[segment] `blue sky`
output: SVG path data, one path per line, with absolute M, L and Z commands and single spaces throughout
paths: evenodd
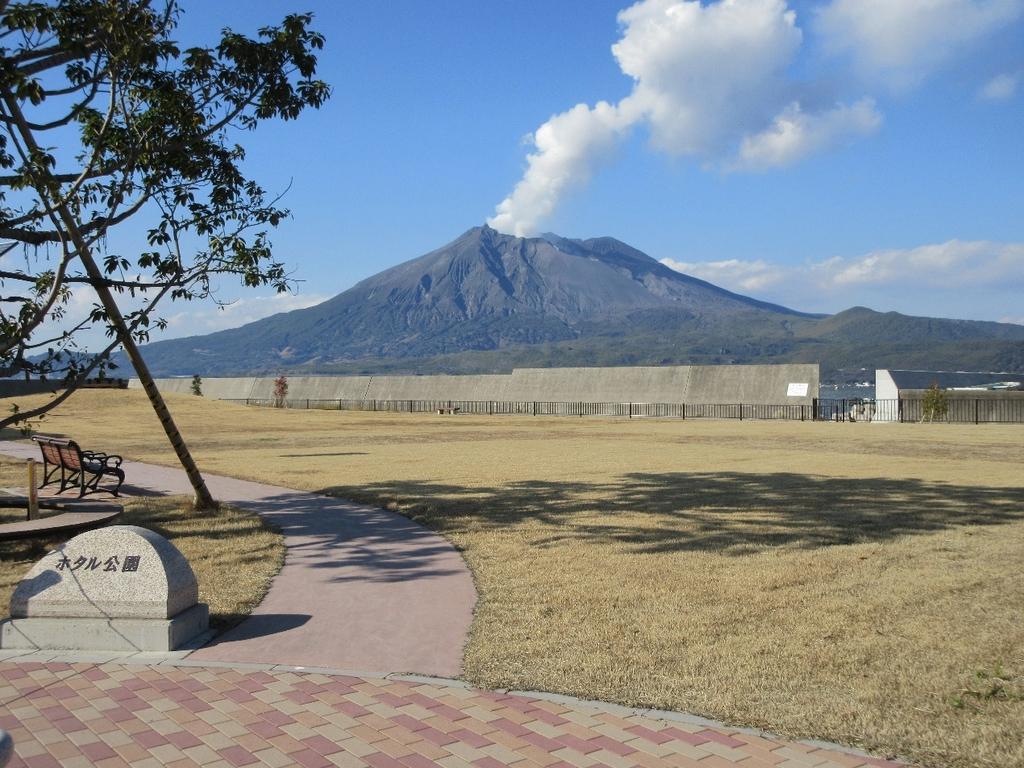
M 211 41 L 222 26 L 250 33 L 290 12 L 310 10 L 327 39 L 319 74 L 333 86 L 334 96 L 320 111 L 242 135 L 251 174 L 272 192 L 291 187 L 283 203 L 295 214 L 272 235 L 276 253 L 294 269 L 298 294 L 277 298 L 223 284 L 220 298 L 239 300 L 225 311 L 206 305 L 164 307 L 171 325 L 163 338 L 206 332 L 329 298 L 376 272 L 434 249 L 487 220 L 512 233 L 553 231 L 568 237 L 614 236 L 681 270 L 743 293 L 808 311 L 833 312 L 857 305 L 912 314 L 1024 322 L 1024 0 L 758 0 L 610 2 L 606 0 L 455 0 L 374 2 L 185 0 L 181 36 L 188 43 Z M 126 251 L 146 222 L 119 235 Z

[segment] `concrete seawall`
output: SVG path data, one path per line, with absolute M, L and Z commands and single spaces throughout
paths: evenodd
M 788 405 L 811 405 L 818 392 L 820 370 L 817 364 L 686 366 L 518 369 L 509 374 L 396 376 L 288 376 L 288 399 L 333 400 L 434 400 L 653 403 Z M 203 378 L 202 390 L 205 397 L 220 399 L 272 399 L 274 377 Z M 160 390 L 167 393 L 191 393 L 191 377 L 158 379 Z M 789 395 L 791 384 L 805 385 L 803 395 Z M 130 379 L 129 387 L 140 387 L 138 379 Z
M 0 382 L 0 397 L 16 397 L 47 393 L 51 394 L 57 391 L 61 388 L 59 382 L 32 380 L 28 381 L 20 380 L 4 380 Z

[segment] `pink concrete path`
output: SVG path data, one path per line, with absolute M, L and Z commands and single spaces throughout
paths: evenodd
M 266 598 L 247 620 L 188 657 L 197 661 L 250 662 L 365 671 L 380 674 L 410 672 L 457 678 L 477 595 L 470 573 L 460 555 L 445 539 L 395 513 L 324 496 L 209 474 L 205 479 L 216 499 L 262 514 L 283 531 L 287 551 L 285 565 L 274 580 Z M 186 494 L 191 492 L 183 471 L 136 462 L 125 462 L 125 494 Z M 40 458 L 36 444 L 0 440 L 0 453 L 23 458 Z
M 535 694 L 507 694 L 436 681 L 220 668 L 43 662 L 0 661 L 0 727 L 11 732 L 16 754 L 9 768 L 180 768 L 283 767 L 326 768 L 502 768 L 732 768 L 895 768 L 901 764 L 821 744 L 789 740 L 666 713 L 652 713 Z

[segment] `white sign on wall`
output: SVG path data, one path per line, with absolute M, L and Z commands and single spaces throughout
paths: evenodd
M 787 393 L 787 397 L 806 397 L 808 392 L 808 383 L 789 383 Z

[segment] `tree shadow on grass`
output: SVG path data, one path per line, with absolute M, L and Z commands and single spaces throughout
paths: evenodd
M 547 524 L 559 530 L 539 540 L 540 546 L 575 540 L 618 542 L 644 552 L 712 551 L 738 555 L 783 545 L 812 548 L 864 542 L 883 542 L 900 536 L 929 533 L 964 525 L 1000 525 L 1024 520 L 1024 487 L 965 486 L 909 479 L 821 477 L 792 473 L 630 473 L 605 484 L 565 481 L 527 481 L 492 487 L 464 487 L 440 483 L 387 482 L 363 486 L 335 486 L 322 492 L 379 504 L 396 504 L 412 517 L 443 533 L 471 529 L 499 529 L 530 522 Z M 627 512 L 651 515 L 644 525 L 637 525 L 635 517 L 620 524 L 615 517 Z

